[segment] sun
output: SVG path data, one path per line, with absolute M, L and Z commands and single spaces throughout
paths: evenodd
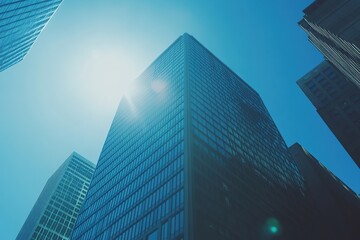
M 76 74 L 72 74 L 72 78 L 76 78 L 76 82 L 79 96 L 88 107 L 99 113 L 113 111 L 119 103 L 123 95 L 127 93 L 132 82 L 139 74 L 145 64 L 136 58 L 123 46 L 113 46 L 93 46 L 89 47 L 89 52 L 83 56 L 77 58 L 77 63 Z

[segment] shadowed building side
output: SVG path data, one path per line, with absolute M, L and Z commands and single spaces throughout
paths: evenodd
M 360 167 L 360 88 L 358 88 L 330 63 L 328 61 L 324 61 L 298 81 L 296 82 L 314 106 L 321 117 L 358 166 Z
M 338 69 L 351 81 L 360 89 L 360 1 L 356 0 L 317 0 L 304 10 L 305 15 L 299 24 L 308 35 L 311 43 L 315 45 L 320 52 Z
M 282 138 L 260 97 L 254 90 L 189 34 L 184 34 L 157 58 L 133 84 L 136 93 L 127 93 L 120 103 L 100 156 L 89 191 L 76 223 L 72 238 L 76 240 L 103 239 L 144 239 L 148 240 L 171 239 L 199 239 L 216 240 L 245 239 L 252 240 L 279 239 L 319 239 L 316 230 L 311 228 L 314 215 L 305 200 L 305 187 L 303 179 Z
M 289 148 L 290 151 L 298 165 L 305 179 L 306 189 L 307 187 L 309 201 L 314 202 L 315 206 L 321 213 L 316 221 L 317 227 L 324 235 L 319 239 L 337 240 L 341 239 L 346 240 L 357 240 L 360 235 L 360 230 L 359 226 L 360 218 L 360 200 L 358 196 L 339 179 L 308 152 L 303 148 L 300 144 L 296 143 Z

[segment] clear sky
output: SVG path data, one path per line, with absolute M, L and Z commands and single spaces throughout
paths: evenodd
M 68 156 L 75 151 L 92 161 L 96 162 L 125 87 L 130 81 L 138 76 L 148 65 L 180 35 L 187 32 L 196 38 L 255 89 L 259 92 L 288 145 L 299 142 L 355 191 L 360 193 L 360 177 L 359 170 L 321 119 L 314 108 L 298 87 L 295 82 L 322 61 L 323 57 L 307 40 L 306 34 L 296 25 L 302 16 L 302 11 L 312 0 L 293 1 L 279 0 L 241 0 L 151 0 L 131 0 L 75 1 L 65 0 L 22 62 L 0 74 L 0 219 L 0 239 L 5 240 L 15 238 L 47 180 Z

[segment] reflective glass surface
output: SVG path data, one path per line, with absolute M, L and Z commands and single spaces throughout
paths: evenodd
M 268 226 L 268 234 L 279 234 L 282 226 L 286 231 L 285 236 L 294 240 L 300 231 L 293 231 L 300 222 L 297 211 L 303 210 L 299 202 L 304 193 L 303 179 L 282 138 L 258 94 L 190 35 L 184 34 L 174 43 L 132 84 L 133 88 L 127 92 L 121 102 L 107 137 L 86 199 L 76 224 L 72 239 L 223 239 L 260 239 L 263 226 Z
M 284 227 L 284 239 L 296 239 L 301 236 L 298 232 L 289 230 L 304 220 L 295 215 L 294 206 L 303 211 L 303 206 L 301 200 L 304 195 L 304 180 L 296 164 L 291 157 L 285 143 L 257 92 L 250 87 L 224 64 L 191 36 L 186 36 L 186 43 L 187 64 L 190 105 L 190 135 L 191 157 L 188 161 L 190 166 L 190 198 L 192 226 L 191 239 L 270 239 L 279 233 L 279 226 L 269 226 L 265 231 L 267 219 L 273 219 Z
M 62 1 L 63 0 L 48 0 L 50 1 L 36 0 L 17 1 L 9 0 L 2 0 L 0 3 L 0 71 L 2 71 L 22 60 L 25 56 L 33 44 L 40 33 L 56 10 Z
M 133 88 L 126 93 L 120 104 L 103 148 L 86 201 L 77 222 L 77 226 L 73 235 L 73 239 L 137 239 L 149 236 L 149 240 L 154 238 L 150 233 L 154 231 L 164 239 L 175 239 L 183 234 L 184 181 L 184 57 L 183 39 L 179 39 L 150 66 L 133 84 Z
M 95 168 L 94 164 L 90 162 L 78 154 L 74 152 L 53 175 L 48 181 L 37 201 L 34 206 L 16 239 L 20 240 L 31 239 L 43 239 L 66 240 L 70 239 L 71 234 L 75 224 L 75 222 L 88 190 L 91 178 Z

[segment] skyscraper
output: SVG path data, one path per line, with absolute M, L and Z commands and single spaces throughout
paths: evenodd
M 315 107 L 317 111 L 322 118 L 359 167 L 360 167 L 360 88 L 358 88 L 351 82 L 347 80 L 345 76 L 330 63 L 328 61 L 324 61 L 297 82 L 300 87 Z
M 16 239 L 21 240 L 50 239 L 67 240 L 69 239 L 81 206 L 83 202 L 89 186 L 95 167 L 95 165 L 78 154 L 74 152 L 69 157 L 49 179 L 19 233 Z
M 299 23 L 299 24 L 309 36 L 309 39 L 328 60 L 332 63 L 351 81 L 360 89 L 360 0 L 316 0 L 304 10 L 305 16 Z
M 63 0 L 50 0 L 46 1 L 40 0 L 15 1 L 9 0 L 2 0 L 0 3 L 0 72 L 21 61 L 25 56 L 37 38 L 40 33 L 61 3 Z
M 316 209 L 321 212 L 320 217 L 317 222 L 319 223 L 318 228 L 321 228 L 323 235 L 318 239 L 337 240 L 355 240 L 359 239 L 360 233 L 359 223 L 360 221 L 360 198 L 338 178 L 301 146 L 300 144 L 296 143 L 289 148 L 304 177 L 308 192 L 309 201 L 314 201 Z
M 100 156 L 89 191 L 76 223 L 72 239 L 145 239 L 149 240 L 168 239 L 305 239 L 310 233 L 305 222 L 311 222 L 311 216 L 301 216 L 308 211 L 301 200 L 305 192 L 303 179 L 282 138 L 258 94 L 247 84 L 190 35 L 185 34 L 180 37 L 148 67 L 142 75 L 133 83 L 134 89 L 124 96 L 117 111 Z

